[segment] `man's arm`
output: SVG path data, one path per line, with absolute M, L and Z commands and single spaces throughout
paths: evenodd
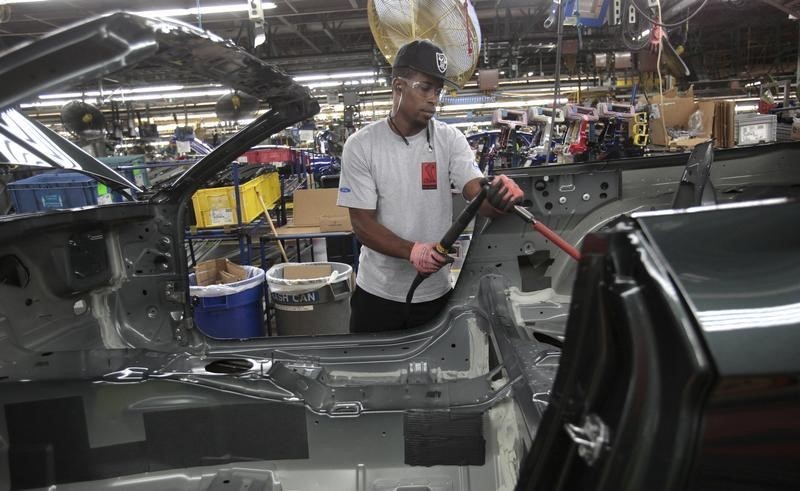
M 511 179 L 504 175 L 498 175 L 493 178 L 484 201 L 481 205 L 479 211 L 483 216 L 490 217 L 495 217 L 507 213 L 517 204 L 522 201 L 524 194 L 517 184 Z M 462 195 L 468 200 L 472 199 L 480 192 L 481 182 L 480 177 L 467 182 L 462 191 Z
M 453 148 L 451 154 L 451 160 L 449 166 L 453 183 L 457 186 L 466 181 L 462 189 L 462 196 L 470 202 L 480 192 L 482 175 L 474 161 L 475 156 L 464 135 L 453 129 L 455 137 L 452 141 Z M 517 184 L 505 175 L 497 175 L 492 180 L 486 198 L 479 209 L 481 215 L 487 217 L 494 217 L 502 215 L 511 210 L 514 205 L 522 201 L 524 194 Z
M 414 243 L 401 238 L 379 223 L 376 218 L 376 210 L 353 208 L 349 208 L 349 213 L 355 234 L 362 243 L 371 249 L 388 256 L 409 260 L 416 270 L 422 274 L 431 274 L 436 272 L 453 259 L 436 251 L 435 243 Z
M 462 195 L 468 202 L 475 198 L 480 191 L 482 178 L 475 178 L 466 183 L 462 191 Z M 485 199 L 479 209 L 480 216 L 489 217 L 496 217 L 504 214 L 490 205 L 488 200 Z
M 405 259 L 409 259 L 412 247 L 415 246 L 413 242 L 402 239 L 377 221 L 376 214 L 376 210 L 353 208 L 349 208 L 349 214 L 354 231 L 360 242 L 370 248 L 385 255 Z

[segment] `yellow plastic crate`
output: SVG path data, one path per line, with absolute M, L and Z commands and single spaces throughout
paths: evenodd
M 193 205 L 198 228 L 225 226 L 237 224 L 235 191 L 233 186 L 200 189 L 192 197 Z M 240 195 L 242 215 L 241 222 L 245 224 L 250 222 L 263 213 L 263 208 L 259 200 L 258 191 L 268 209 L 280 198 L 281 192 L 278 174 L 273 172 L 259 176 L 245 183 L 240 185 Z

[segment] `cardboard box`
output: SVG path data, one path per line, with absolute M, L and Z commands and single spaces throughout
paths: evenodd
M 348 209 L 337 205 L 338 189 L 332 188 L 325 189 L 297 190 L 294 193 L 294 202 L 293 206 L 294 212 L 292 227 L 320 227 L 320 232 L 348 231 L 352 230 Z
M 334 270 L 330 264 L 287 264 L 283 269 L 283 279 L 308 279 L 329 277 Z
M 349 220 L 349 216 L 330 216 L 324 215 L 320 217 L 320 223 L 319 227 L 321 232 L 332 232 L 349 230 L 352 228 Z
M 652 97 L 653 103 L 659 107 L 659 118 L 650 120 L 650 136 L 653 144 L 667 147 L 671 146 L 691 148 L 712 138 L 714 123 L 715 101 L 703 101 L 695 102 L 692 88 L 680 96 L 674 88 L 664 93 L 663 102 L 659 94 Z M 698 108 L 702 113 L 702 132 L 691 138 L 675 140 L 665 133 L 665 129 L 675 128 L 687 130 L 690 117 Z
M 241 281 L 247 278 L 247 272 L 243 267 L 224 258 L 202 261 L 195 266 L 195 277 L 197 286 L 207 286 L 215 284 L 226 284 Z
M 478 71 L 478 86 L 480 90 L 485 91 L 492 91 L 497 89 L 499 85 L 499 69 L 482 69 Z
M 731 148 L 735 146 L 735 101 L 726 101 L 717 101 L 715 104 L 714 129 L 713 131 L 714 143 L 715 148 Z

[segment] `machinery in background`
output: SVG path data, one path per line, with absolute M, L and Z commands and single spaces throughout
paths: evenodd
M 494 168 L 503 168 L 505 158 L 505 168 L 523 166 L 532 141 L 533 135 L 527 131 L 515 130 L 513 137 L 509 134 L 509 143 L 505 146 L 514 150 L 498 155 L 499 141 L 502 131 L 497 129 L 470 134 L 467 139 L 476 156 L 476 160 L 482 172 L 488 168 L 490 173 Z
M 476 160 L 482 172 L 487 169 L 490 174 L 496 169 L 594 161 L 643 156 L 649 140 L 648 114 L 644 112 L 636 113 L 634 105 L 618 102 L 605 102 L 592 107 L 567 104 L 563 108 L 531 107 L 525 111 L 509 109 L 498 109 L 493 112 L 492 120 L 495 130 L 469 135 L 467 138 L 476 154 Z M 546 155 L 548 146 L 551 151 Z
M 598 136 L 596 144 L 593 149 L 592 160 L 602 160 L 629 157 L 636 157 L 644 155 L 644 145 L 636 145 L 631 131 L 638 125 L 639 133 L 647 135 L 647 131 L 640 128 L 642 123 L 634 123 L 636 115 L 634 106 L 630 104 L 618 103 L 599 103 L 597 107 L 599 120 L 596 130 Z M 644 118 L 644 125 L 648 121 Z
M 531 107 L 524 111 L 512 109 L 496 109 L 492 115 L 493 130 L 468 135 L 467 138 L 476 154 L 476 161 L 483 172 L 487 169 L 490 174 L 496 169 L 595 161 L 643 156 L 649 141 L 649 115 L 647 111 L 636 112 L 636 106 L 626 102 L 599 102 L 596 107 L 568 104 L 554 109 L 549 107 Z M 545 155 L 549 147 L 549 155 Z
M 61 107 L 60 116 L 64 128 L 75 138 L 76 144 L 92 155 L 97 157 L 106 156 L 105 140 L 106 136 L 106 127 L 104 114 L 97 107 L 82 101 L 74 100 Z
M 490 174 L 496 169 L 502 169 L 522 166 L 525 161 L 529 149 L 532 143 L 532 134 L 520 131 L 529 125 L 526 111 L 509 109 L 496 109 L 492 116 L 492 122 L 496 130 L 473 134 L 466 138 L 475 152 L 479 168 L 483 171 L 488 168 Z
M 598 104 L 597 108 L 566 104 L 565 110 L 568 127 L 561 163 L 596 161 L 612 159 L 642 156 L 649 139 L 648 118 L 646 113 L 636 113 L 633 105 L 625 103 L 607 102 Z
M 101 111 L 96 107 L 85 102 L 76 100 L 68 103 L 62 107 L 60 114 L 62 123 L 67 130 L 76 137 L 89 140 L 98 138 L 103 136 L 105 132 L 105 118 Z
M 494 168 L 505 168 L 518 166 L 519 162 L 519 157 L 523 149 L 519 148 L 516 136 L 517 130 L 528 125 L 527 114 L 525 111 L 508 109 L 497 109 L 493 112 L 492 119 L 493 126 L 500 129 L 500 134 L 496 144 L 492 150 L 494 159 L 492 159 Z
M 215 112 L 219 119 L 223 121 L 240 121 L 238 120 L 254 118 L 259 108 L 259 103 L 258 99 L 243 92 L 235 91 L 219 97 L 215 105 Z
M 561 128 L 565 122 L 564 110 L 560 108 L 532 107 L 527 110 L 528 125 L 533 129 L 533 136 L 527 159 L 524 165 L 526 167 L 533 165 L 537 165 L 556 162 L 557 154 L 561 151 L 561 147 L 563 142 L 563 130 Z M 552 132 L 553 124 L 558 125 L 557 135 L 560 137 L 551 142 L 549 156 L 545 155 Z
M 567 133 L 565 137 L 564 146 L 564 150 L 562 153 L 562 163 L 583 162 L 591 159 L 590 146 L 596 141 L 595 136 L 595 124 L 599 119 L 596 108 L 580 106 L 573 104 L 567 104 L 565 107 L 565 117 L 568 123 Z

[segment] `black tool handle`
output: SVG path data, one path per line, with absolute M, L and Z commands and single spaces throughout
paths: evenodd
M 451 247 L 477 213 L 486 196 L 489 184 L 487 179 L 481 179 L 481 190 L 476 196 L 458 216 L 439 242 L 436 244 L 436 251 L 445 256 L 448 254 Z M 418 273 L 413 282 L 408 292 L 406 300 L 407 307 L 411 304 L 415 290 L 428 275 Z
M 481 189 L 478 194 L 458 216 L 454 222 L 444 235 L 437 245 L 437 251 L 446 255 L 454 243 L 471 221 L 476 215 L 487 194 L 488 183 L 483 179 Z

